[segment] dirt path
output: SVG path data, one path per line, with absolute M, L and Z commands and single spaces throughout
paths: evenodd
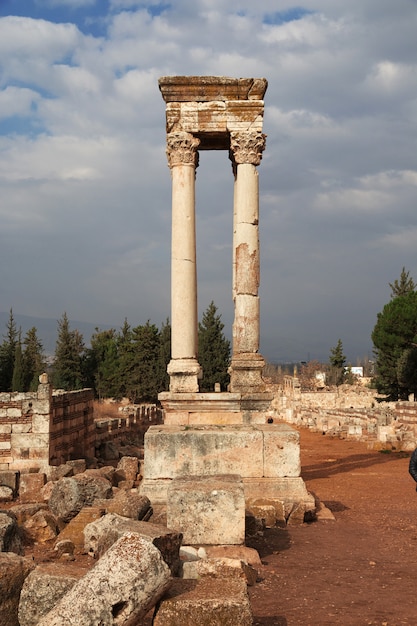
M 333 513 L 336 520 L 319 521 L 301 526 L 266 531 L 264 538 L 253 544 L 260 552 L 264 565 L 261 575 L 264 579 L 250 590 L 256 626 L 358 626 L 367 625 L 390 626 L 417 626 L 417 496 L 414 484 L 408 473 L 409 456 L 402 453 L 384 453 L 366 450 L 366 444 L 322 436 L 300 428 L 302 473 L 309 491 L 314 492 Z

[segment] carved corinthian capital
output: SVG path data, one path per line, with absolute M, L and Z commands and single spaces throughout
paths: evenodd
M 232 132 L 230 136 L 230 147 L 231 159 L 237 164 L 246 164 L 259 165 L 262 157 L 262 153 L 265 148 L 266 139 L 266 135 L 260 132 L 252 132 Z
M 186 132 L 175 132 L 167 134 L 167 147 L 166 151 L 169 167 L 171 168 L 176 165 L 184 164 L 193 165 L 197 168 L 198 162 L 198 154 L 197 150 L 201 140 Z

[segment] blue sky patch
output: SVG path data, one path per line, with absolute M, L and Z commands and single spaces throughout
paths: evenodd
M 271 25 L 278 25 L 289 22 L 294 21 L 301 19 L 306 15 L 312 14 L 314 12 L 300 7 L 294 7 L 285 11 L 281 11 L 267 14 L 264 16 L 263 23 Z

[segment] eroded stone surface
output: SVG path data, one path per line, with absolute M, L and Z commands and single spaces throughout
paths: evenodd
M 27 558 L 18 555 L 12 552 L 0 553 L 0 626 L 19 626 L 18 611 L 19 599 L 22 587 L 26 577 L 35 566 L 34 562 Z
M 253 622 L 252 614 L 248 597 L 246 583 L 240 580 L 220 579 L 212 579 L 207 577 L 197 581 L 178 579 L 174 581 L 172 586 L 160 604 L 153 622 L 154 626 L 194 626 L 198 625 L 211 626 L 251 626 Z
M 45 617 L 38 622 L 39 626 L 98 626 L 120 626 L 130 624 L 137 624 L 156 603 L 171 585 L 170 571 L 157 548 L 149 541 L 134 533 L 129 533 L 120 538 L 103 556 L 94 567 L 69 590 Z

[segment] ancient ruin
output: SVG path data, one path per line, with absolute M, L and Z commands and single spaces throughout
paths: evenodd
M 298 516 L 314 508 L 314 498 L 307 492 L 300 473 L 299 434 L 287 425 L 274 423 L 271 406 L 272 395 L 267 389 L 261 373 L 265 363 L 259 351 L 260 331 L 259 281 L 260 277 L 259 232 L 259 194 L 258 171 L 265 145 L 263 130 L 264 96 L 268 82 L 263 78 L 195 77 L 161 77 L 159 85 L 166 107 L 167 155 L 172 178 L 171 322 L 172 330 L 172 351 L 169 366 L 170 390 L 158 395 L 164 411 L 164 425 L 150 428 L 145 437 L 144 479 L 140 489 L 154 502 L 167 503 L 169 517 L 177 520 L 179 511 L 174 508 L 175 481 L 193 477 L 218 476 L 224 490 L 234 492 L 238 485 L 225 484 L 224 476 L 236 475 L 236 481 L 242 481 L 244 497 L 239 508 L 243 520 L 245 509 L 252 503 L 255 508 L 259 493 L 263 494 L 266 507 L 275 504 L 280 521 L 285 522 L 295 510 Z M 233 277 L 232 292 L 234 307 L 229 392 L 199 393 L 199 378 L 204 375 L 198 361 L 197 330 L 197 286 L 195 212 L 195 181 L 199 150 L 226 150 L 231 161 L 234 178 L 233 227 Z M 187 487 L 188 506 L 192 506 L 193 496 Z

